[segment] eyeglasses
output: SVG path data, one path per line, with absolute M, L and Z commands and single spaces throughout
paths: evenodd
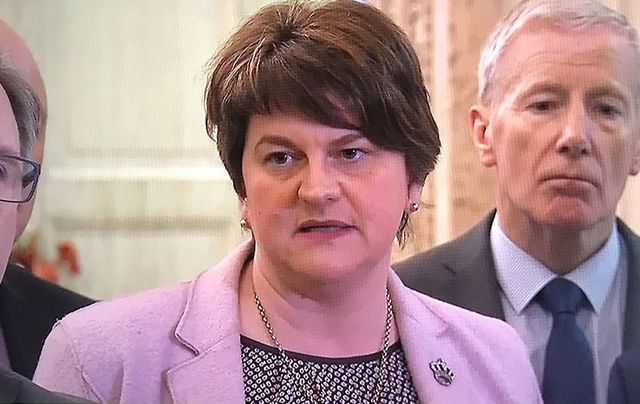
M 14 156 L 0 155 L 0 201 L 14 203 L 23 203 L 28 201 L 33 197 L 41 170 L 41 165 L 33 161 L 20 157 Z

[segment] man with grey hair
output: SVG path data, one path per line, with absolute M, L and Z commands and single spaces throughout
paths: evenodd
M 0 57 L 0 281 L 2 279 L 16 231 L 18 213 L 17 210 L 18 204 L 28 202 L 33 196 L 40 172 L 39 164 L 29 159 L 32 145 L 37 133 L 39 113 L 36 97 L 28 86 L 14 70 L 3 65 L 4 60 Z M 0 402 L 35 402 L 49 402 L 54 403 L 79 402 L 70 397 L 52 393 L 38 386 L 25 377 L 4 368 L 0 368 Z
M 479 102 L 469 110 L 469 129 L 483 165 L 497 169 L 496 210 L 460 238 L 395 265 L 396 270 L 407 285 L 429 295 L 478 312 L 505 320 L 517 330 L 528 348 L 546 403 L 606 403 L 608 374 L 616 357 L 640 342 L 640 239 L 614 214 L 628 176 L 640 172 L 640 47 L 637 32 L 629 25 L 625 17 L 593 0 L 530 0 L 521 3 L 499 23 L 483 50 L 479 67 Z
M 93 303 L 91 299 L 35 277 L 30 271 L 15 263 L 8 263 L 0 286 L 0 367 L 9 368 L 28 378 L 32 378 L 45 339 L 56 321 L 68 313 L 77 309 Z M 43 158 L 45 133 L 47 116 L 47 99 L 44 83 L 39 69 L 25 41 L 5 23 L 0 20 L 0 56 L 5 63 L 16 71 L 34 93 L 39 103 L 38 125 L 35 138 L 23 141 L 23 148 L 29 148 L 30 158 L 37 163 L 41 163 Z M 15 240 L 21 235 L 29 220 L 33 207 L 35 195 L 28 201 L 18 204 Z

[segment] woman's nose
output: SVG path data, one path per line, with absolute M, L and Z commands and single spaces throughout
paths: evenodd
M 305 201 L 312 203 L 323 203 L 329 201 L 334 201 L 338 199 L 340 195 L 339 176 L 331 167 L 330 163 L 326 162 L 309 162 L 303 171 L 298 191 L 298 196 Z

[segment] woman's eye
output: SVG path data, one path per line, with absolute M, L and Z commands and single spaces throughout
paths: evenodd
M 279 166 L 288 164 L 289 163 L 293 160 L 293 156 L 291 154 L 284 152 L 276 152 L 269 155 L 267 160 Z
M 342 157 L 348 160 L 357 160 L 363 157 L 365 153 L 365 152 L 359 149 L 353 148 L 351 149 L 345 149 L 341 151 L 341 153 Z

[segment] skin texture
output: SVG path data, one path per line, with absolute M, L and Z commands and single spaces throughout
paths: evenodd
M 534 21 L 515 36 L 500 59 L 496 92 L 492 105 L 478 105 L 471 108 L 469 121 L 475 144 L 483 164 L 497 169 L 497 204 L 502 227 L 511 240 L 559 274 L 569 272 L 587 259 L 602 246 L 612 231 L 616 207 L 629 175 L 636 175 L 640 169 L 640 126 L 637 94 L 640 84 L 637 73 L 640 60 L 629 41 L 613 29 L 601 26 L 572 31 L 557 27 L 543 21 Z
M 31 53 L 23 39 L 19 36 L 4 22 L 0 20 L 0 52 L 10 65 L 20 73 L 22 77 L 29 85 L 35 93 L 41 106 L 41 113 L 38 140 L 33 144 L 31 159 L 42 164 L 44 152 L 44 147 L 47 113 L 47 98 L 44 83 L 39 69 Z M 31 216 L 36 197 L 34 196 L 31 200 L 18 206 L 18 220 L 15 238 L 17 239 L 23 232 Z
M 390 264 L 391 248 L 403 211 L 409 211 L 410 202 L 419 200 L 422 187 L 408 182 L 403 154 L 380 149 L 355 130 L 333 128 L 310 121 L 294 114 L 253 115 L 248 126 L 242 165 L 247 195 L 242 207 L 242 215 L 250 224 L 256 244 L 254 259 L 241 281 L 241 308 L 244 332 L 261 340 L 269 341 L 253 304 L 252 287 L 259 293 L 283 344 L 288 349 L 319 355 L 333 355 L 374 352 L 379 348 L 385 317 L 384 291 Z M 354 327 L 364 332 L 353 333 Z
M 12 110 L 10 103 L 4 90 L 0 86 L 0 154 L 19 156 L 20 149 L 17 125 Z M 17 208 L 16 204 L 0 202 L 0 242 L 0 280 L 3 277 L 9 255 L 14 239 L 16 226 Z

